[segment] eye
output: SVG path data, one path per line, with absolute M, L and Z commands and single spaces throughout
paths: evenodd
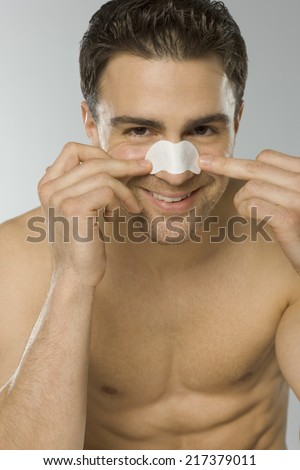
M 138 127 L 129 129 L 125 132 L 127 135 L 131 135 L 135 137 L 143 137 L 148 135 L 150 135 L 146 133 L 150 131 L 147 128 L 143 127 Z
M 208 126 L 200 126 L 194 129 L 194 133 L 199 136 L 209 136 L 213 135 L 217 133 L 216 129 L 213 128 Z

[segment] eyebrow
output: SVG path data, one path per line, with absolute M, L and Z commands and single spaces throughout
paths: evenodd
M 125 115 L 121 116 L 117 116 L 111 119 L 111 127 L 117 127 L 120 125 L 129 125 L 127 124 L 135 125 L 143 127 L 149 127 L 164 131 L 166 130 L 166 124 L 162 121 L 158 120 L 146 119 L 139 116 L 130 116 Z M 211 114 L 213 115 L 202 116 L 195 119 L 188 120 L 185 124 L 185 129 L 187 130 L 198 127 L 204 126 L 210 124 L 219 122 L 228 125 L 231 121 L 229 116 L 221 113 Z

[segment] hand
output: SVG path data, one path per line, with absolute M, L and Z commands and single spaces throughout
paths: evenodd
M 272 216 L 268 224 L 272 229 L 281 247 L 297 272 L 300 274 L 300 158 L 289 156 L 272 150 L 263 150 L 254 161 L 231 158 L 206 156 L 200 157 L 200 167 L 208 172 L 248 181 L 236 195 L 234 199 L 235 206 L 240 216 L 251 217 L 251 207 L 257 207 L 257 217 L 260 221 L 266 216 Z
M 139 160 L 119 160 L 112 158 L 101 149 L 82 144 L 68 143 L 52 166 L 47 169 L 45 174 L 38 184 L 39 196 L 46 218 L 50 207 L 55 209 L 55 217 L 63 217 L 66 224 L 61 222 L 55 224 L 54 242 L 50 244 L 54 263 L 54 270 L 60 272 L 71 272 L 82 285 L 94 287 L 100 282 L 104 275 L 106 267 L 106 255 L 103 234 L 99 236 L 98 211 L 104 208 L 111 212 L 122 204 L 132 213 L 140 213 L 142 208 L 132 192 L 121 182 L 116 179 L 143 175 L 151 171 L 151 162 L 146 166 L 141 166 Z M 76 231 L 81 237 L 88 237 L 93 240 L 89 242 L 76 241 L 73 236 Z M 78 229 L 73 227 L 74 217 L 78 222 Z M 65 226 L 69 229 L 67 234 Z M 70 242 L 66 244 L 68 237 Z

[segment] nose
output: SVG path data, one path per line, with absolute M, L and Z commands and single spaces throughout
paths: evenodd
M 155 174 L 156 177 L 165 181 L 168 183 L 173 186 L 179 186 L 181 185 L 193 177 L 194 175 L 191 171 L 187 171 L 183 173 L 179 174 L 173 174 L 169 173 L 166 171 L 161 171 Z

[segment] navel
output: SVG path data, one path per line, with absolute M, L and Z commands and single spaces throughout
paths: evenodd
M 104 385 L 104 386 L 101 387 L 101 391 L 106 394 L 111 395 L 117 395 L 119 393 L 118 390 L 112 387 Z

